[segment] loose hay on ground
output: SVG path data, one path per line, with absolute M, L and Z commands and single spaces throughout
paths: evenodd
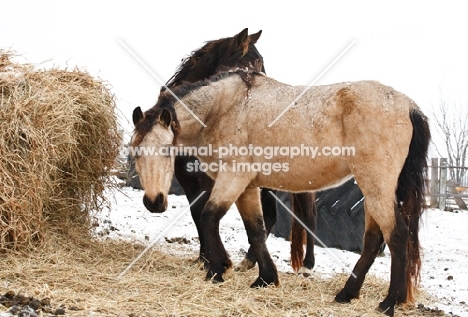
M 342 275 L 332 279 L 323 279 L 316 277 L 310 279 L 288 274 L 280 274 L 281 286 L 262 289 L 251 289 L 247 286 L 253 281 L 258 273 L 256 269 L 243 273 L 230 271 L 224 284 L 214 284 L 203 281 L 205 273 L 192 261 L 197 254 L 191 254 L 186 257 L 175 256 L 155 250 L 144 256 L 125 275 L 118 279 L 119 275 L 144 248 L 141 246 L 109 240 L 104 242 L 81 243 L 80 245 L 63 243 L 47 244 L 29 255 L 9 253 L 9 256 L 0 260 L 0 294 L 11 290 L 39 298 L 49 297 L 52 305 L 56 307 L 64 305 L 67 316 L 166 316 L 368 316 L 382 316 L 374 310 L 387 291 L 388 283 L 371 276 L 367 279 L 363 289 L 361 298 L 348 305 L 334 303 L 333 298 L 337 291 L 343 286 L 346 276 Z M 397 316 L 436 316 L 409 307 L 397 309 Z M 79 310 L 70 310 L 71 306 Z
M 104 83 L 79 70 L 65 70 L 55 69 L 41 70 L 31 65 L 13 63 L 13 54 L 0 51 L 0 249 L 8 248 L 23 249 L 44 240 L 49 230 L 70 234 L 74 231 L 87 231 L 89 227 L 89 210 L 99 210 L 104 198 L 102 194 L 109 173 L 114 163 L 120 141 L 117 129 L 114 97 Z

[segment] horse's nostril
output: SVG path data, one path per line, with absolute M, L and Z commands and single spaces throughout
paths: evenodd
M 155 201 L 156 202 L 160 204 L 163 204 L 164 202 L 164 195 L 161 193 L 159 193 Z
M 147 197 L 149 196 L 144 195 L 143 198 L 143 202 L 145 206 L 147 206 L 151 205 L 152 201 Z

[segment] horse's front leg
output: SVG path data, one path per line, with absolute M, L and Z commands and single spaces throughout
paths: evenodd
M 219 223 L 221 219 L 226 213 L 232 204 L 227 203 L 217 204 L 209 200 L 206 204 L 201 217 L 201 226 L 205 243 L 205 255 L 207 262 L 207 271 L 206 280 L 212 280 L 215 282 L 224 282 L 223 275 L 232 265 L 232 263 L 222 243 L 219 233 Z
M 176 156 L 175 163 L 175 175 L 185 193 L 188 200 L 192 207 L 190 207 L 193 220 L 196 226 L 200 243 L 200 249 L 199 256 L 197 260 L 202 262 L 206 268 L 208 265 L 205 256 L 205 250 L 203 234 L 200 226 L 201 216 L 204 207 L 210 196 L 214 181 L 209 176 L 202 172 L 188 172 L 187 167 L 187 163 L 193 163 L 197 158 L 190 156 Z M 198 200 L 192 204 L 193 201 L 198 198 Z M 204 191 L 206 192 L 202 195 L 200 194 Z
M 260 193 L 261 205 L 266 232 L 266 238 L 267 238 L 276 222 L 277 218 L 276 199 L 270 194 L 271 190 L 275 194 L 275 190 L 264 188 L 259 191 Z M 241 263 L 237 265 L 236 270 L 241 271 L 246 271 L 254 267 L 257 261 L 252 247 L 249 247 L 248 251 Z
M 211 195 L 202 212 L 200 225 L 204 240 L 205 250 L 205 256 L 208 263 L 208 271 L 206 276 L 206 280 L 212 280 L 216 282 L 223 282 L 223 274 L 233 265 L 230 260 L 219 235 L 219 224 L 221 219 L 226 213 L 231 206 L 243 192 L 250 181 L 247 174 L 240 177 L 234 173 L 224 173 L 217 176 Z
M 249 242 L 259 265 L 259 276 L 251 286 L 252 287 L 262 287 L 272 284 L 279 285 L 278 273 L 275 265 L 267 249 L 265 240 L 266 236 L 266 232 L 260 201 L 260 193 L 259 188 L 251 188 L 246 188 L 236 203 L 243 220 L 248 237 Z

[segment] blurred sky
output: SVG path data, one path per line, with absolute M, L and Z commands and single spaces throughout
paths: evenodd
M 126 130 L 131 131 L 130 117 L 134 107 L 140 106 L 145 110 L 154 105 L 161 84 L 127 52 L 119 40 L 132 49 L 163 83 L 171 77 L 183 57 L 203 45 L 205 41 L 232 36 L 248 26 L 250 33 L 264 30 L 256 46 L 263 56 L 268 75 L 285 83 L 297 85 L 309 85 L 354 39 L 356 44 L 315 84 L 319 85 L 339 82 L 366 79 L 378 80 L 408 95 L 430 116 L 441 89 L 448 98 L 468 101 L 468 48 L 467 41 L 468 21 L 463 1 L 294 1 L 269 2 L 259 1 L 131 1 L 28 1 L 2 1 L 2 12 L 0 22 L 0 48 L 13 50 L 22 55 L 17 61 L 35 63 L 46 62 L 43 67 L 56 66 L 73 68 L 77 66 L 109 82 L 116 97 L 121 114 L 121 121 Z

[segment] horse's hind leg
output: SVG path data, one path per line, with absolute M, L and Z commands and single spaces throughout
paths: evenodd
M 314 249 L 315 239 L 313 235 L 308 232 L 307 234 L 307 238 L 306 253 L 304 258 L 303 269 L 301 273 L 305 273 L 309 274 L 315 266 L 315 258 Z M 316 234 L 317 220 L 317 211 L 314 199 L 311 202 L 311 208 L 310 213 L 307 214 L 307 219 L 308 223 L 310 223 L 309 227 L 312 232 Z M 312 198 L 316 198 L 314 194 L 312 194 Z
M 369 214 L 365 204 L 365 223 L 364 244 L 360 259 L 358 261 L 353 270 L 354 275 L 350 276 L 342 290 L 336 295 L 335 300 L 340 303 L 350 302 L 352 298 L 359 298 L 359 293 L 367 273 L 379 252 L 383 240 L 383 236 L 378 225 L 375 221 Z
M 366 196 L 365 206 L 366 216 L 366 228 L 364 246 L 364 250 L 353 271 L 356 277 L 350 276 L 343 289 L 337 295 L 335 299 L 339 302 L 348 302 L 353 298 L 357 298 L 364 279 L 367 272 L 378 253 L 382 240 L 382 235 L 389 248 L 391 255 L 391 268 L 390 285 L 387 297 L 379 304 L 379 310 L 389 316 L 394 316 L 394 304 L 405 302 L 407 294 L 407 278 L 406 274 L 408 229 L 397 207 L 393 197 L 385 201 L 382 197 L 390 197 L 381 189 L 381 196 L 379 200 L 373 195 Z M 381 233 L 377 233 L 377 228 L 380 228 Z
M 390 285 L 387 297 L 381 302 L 379 304 L 378 310 L 390 316 L 393 316 L 395 304 L 406 302 L 407 296 L 407 264 L 408 260 L 407 249 L 409 234 L 408 228 L 395 203 L 395 227 L 386 242 L 391 253 L 391 270 Z
M 253 284 L 251 284 L 251 287 L 262 287 L 272 284 L 279 285 L 278 275 L 276 267 L 267 249 L 265 239 L 266 233 L 259 196 L 259 188 L 247 188 L 237 201 L 236 204 L 243 220 L 248 237 L 249 242 L 258 262 L 259 270 L 259 276 Z
M 261 202 L 266 232 L 266 238 L 267 238 L 276 222 L 277 217 L 276 200 L 270 193 L 270 191 L 276 191 L 264 188 L 261 191 Z M 237 264 L 236 270 L 241 271 L 245 271 L 250 269 L 254 267 L 257 261 L 254 253 L 254 249 L 250 246 L 247 253 L 244 258 L 238 266 Z

